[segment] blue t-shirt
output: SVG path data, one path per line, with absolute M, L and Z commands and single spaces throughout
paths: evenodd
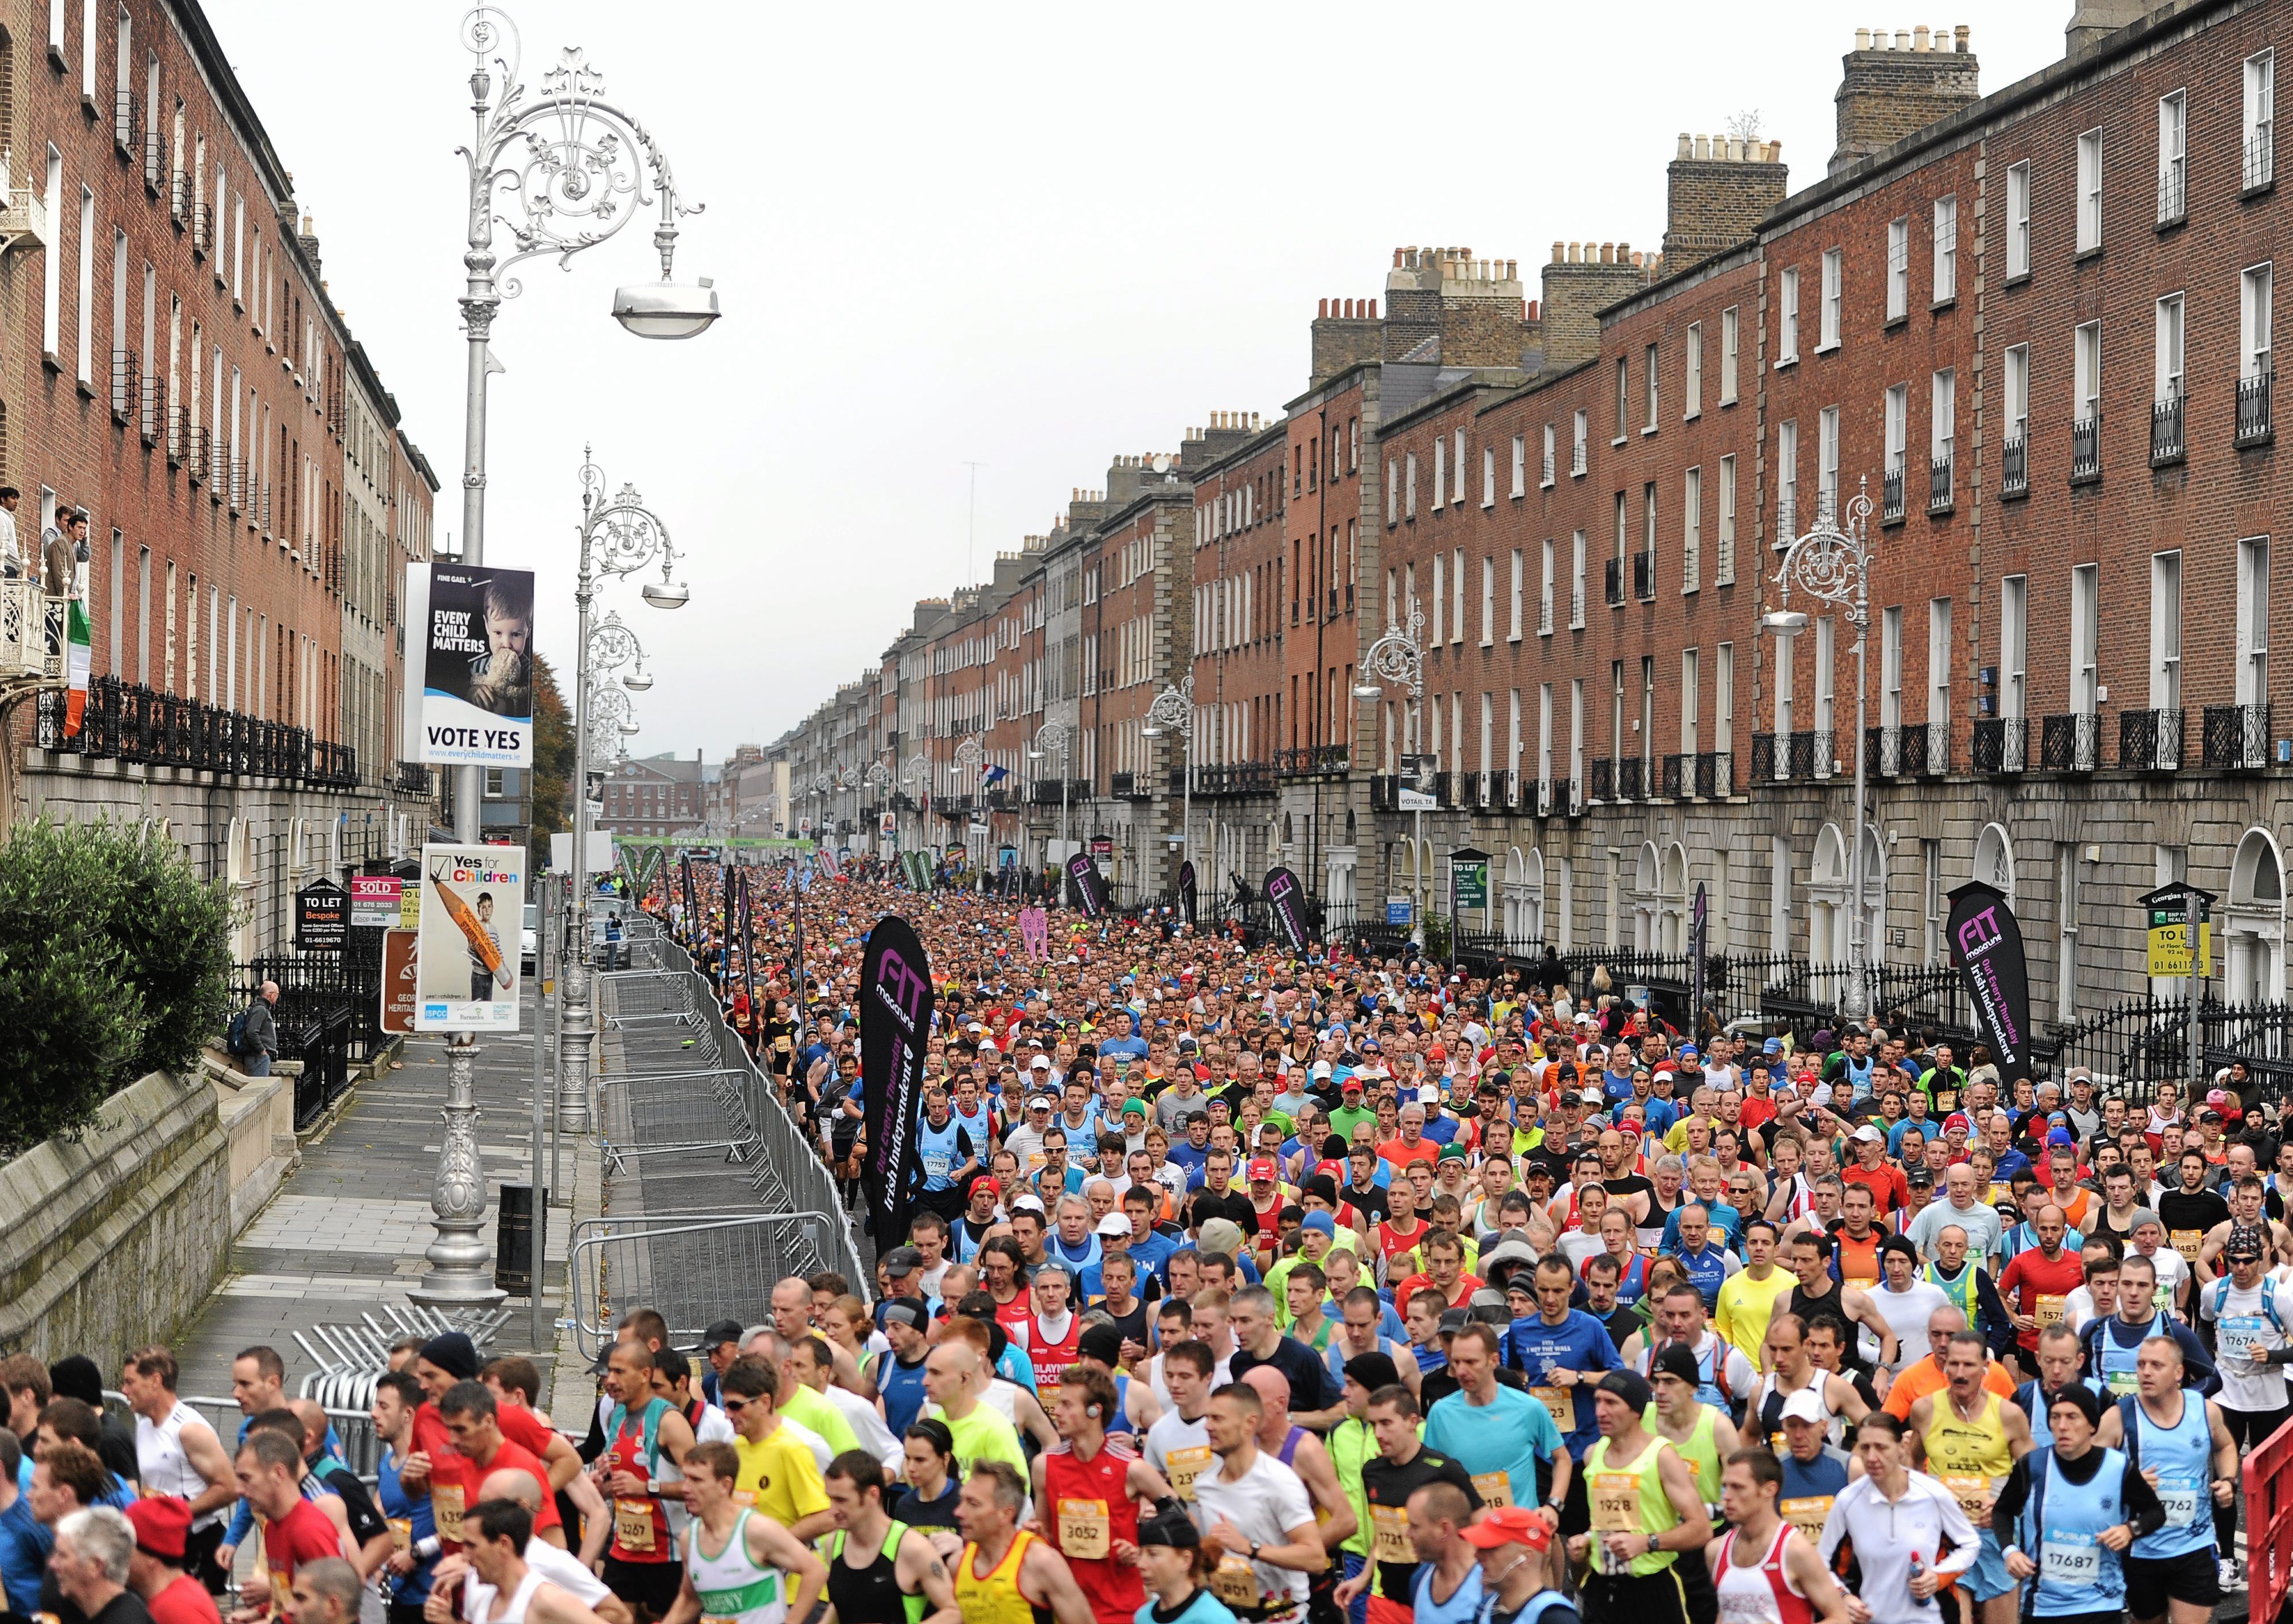
M 1607 1328 L 1587 1312 L 1572 1309 L 1558 1326 L 1546 1323 L 1540 1314 L 1513 1322 L 1503 1338 L 1503 1357 L 1505 1366 L 1526 1373 L 1532 1384 L 1545 1384 L 1552 1371 L 1560 1367 L 1587 1373 L 1619 1368 L 1622 1362 Z M 1591 1388 L 1588 1384 L 1575 1390 L 1576 1425 L 1565 1441 L 1573 1458 L 1579 1460 L 1599 1435 Z M 1516 1491 L 1516 1503 L 1535 1503 Z M 1545 1409 L 1541 1401 L 1529 1400 L 1541 1411 Z
M 1445 1147 L 1454 1141 L 1462 1125 L 1457 1119 L 1444 1114 L 1429 1117 L 1422 1131 L 1423 1137 Z
M 1888 1154 L 1891 1158 L 1900 1158 L 1902 1141 L 1908 1133 L 1915 1128 L 1921 1132 L 1924 1140 L 1930 1143 L 1941 1133 L 1941 1125 L 1931 1117 L 1918 1121 L 1907 1116 L 1888 1127 Z
M 1237 1624 L 1236 1615 L 1206 1589 L 1197 1589 L 1188 1604 L 1170 1620 L 1167 1624 Z M 1138 1609 L 1134 1617 L 1134 1624 L 1163 1624 L 1156 1615 L 1156 1602 L 1151 1599 Z
M 410 1522 L 411 1539 L 416 1544 L 436 1534 L 432 1502 L 427 1492 L 409 1494 L 401 1486 L 398 1460 L 386 1446 L 377 1469 L 377 1492 L 381 1509 L 386 1519 L 405 1519 Z M 392 1597 L 395 1603 L 419 1607 L 429 1596 L 435 1558 L 421 1561 L 409 1575 L 393 1579 Z
M 1165 1160 L 1180 1167 L 1187 1173 L 1188 1190 L 1199 1189 L 1203 1181 L 1209 1151 L 1207 1146 L 1197 1149 L 1187 1141 L 1181 1141 L 1169 1149 Z
M 1706 1206 L 1710 1232 L 1729 1250 L 1739 1248 L 1743 1221 L 1737 1210 L 1730 1205 L 1715 1201 Z M 1659 1252 L 1673 1252 L 1680 1246 L 1679 1207 L 1675 1207 L 1667 1218 Z
M 53 1534 L 33 1516 L 28 1497 L 22 1493 L 0 1518 L 0 1588 L 4 1588 L 9 1611 L 28 1620 L 38 1614 L 43 1576 L 47 1558 L 53 1547 Z
M 1469 1405 L 1465 1393 L 1450 1393 L 1435 1403 L 1425 1418 L 1422 1435 L 1426 1446 L 1457 1461 L 1471 1474 L 1506 1472 L 1514 1504 L 1534 1506 L 1543 1501 L 1536 1467 L 1551 1462 L 1564 1444 L 1551 1413 L 1538 1398 L 1499 1383 L 1490 1405 Z M 1605 1345 L 1608 1336 L 1595 1324 L 1593 1328 Z
M 1098 1053 L 1103 1060 L 1120 1055 L 1143 1060 L 1149 1056 L 1149 1045 L 1141 1038 L 1134 1035 L 1130 1036 L 1103 1040 L 1098 1043 Z

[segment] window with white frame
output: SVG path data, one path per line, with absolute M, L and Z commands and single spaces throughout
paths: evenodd
M 2003 407 L 2005 440 L 2011 444 L 2025 443 L 2028 427 L 2030 391 L 2030 345 L 2026 343 L 2007 347 L 2004 358 Z
M 1779 548 L 1788 546 L 1797 533 L 1798 429 L 1796 420 L 1787 420 L 1778 426 L 1777 458 L 1778 520 L 1775 545 Z
M 1467 584 L 1466 557 L 1463 548 L 1454 549 L 1452 556 L 1453 606 L 1454 610 L 1451 640 L 1461 645 L 1466 638 L 1466 605 Z
M 2177 292 L 2160 298 L 2156 302 L 2154 399 L 2160 402 L 2177 401 L 2184 395 L 2184 298 Z
M 1436 551 L 1431 561 L 1431 605 L 1432 608 L 1430 635 L 1433 646 L 1443 642 L 1443 624 L 1446 597 L 1445 589 L 1446 566 L 1445 556 Z
M 1955 194 L 1937 199 L 1933 206 L 1932 237 L 1932 298 L 1938 306 L 1956 299 L 1957 201 Z
M 1907 454 L 1908 385 L 1897 385 L 1885 389 L 1884 408 L 1884 471 L 1890 476 L 1899 476 L 1903 469 Z
M 1691 757 L 1699 752 L 1699 719 L 1697 710 L 1700 685 L 1700 651 L 1692 647 L 1681 651 L 1681 682 L 1679 699 L 1681 753 Z
M 2013 719 L 2026 715 L 2027 680 L 2027 575 L 2006 575 L 2000 583 L 2000 638 L 1999 709 L 2003 717 Z
M 1822 409 L 1819 421 L 1819 511 L 1823 516 L 1835 518 L 1837 512 L 1840 439 L 1840 408 L 1834 406 Z
M 2273 50 L 2265 50 L 2246 60 L 2243 65 L 2242 142 L 2242 186 L 2250 191 L 2273 183 Z
M 2026 158 L 2009 166 L 2006 173 L 2005 233 L 2006 275 L 2009 280 L 2030 274 L 2031 264 L 2031 165 Z
M 1948 465 L 1953 460 L 1955 440 L 1955 369 L 1945 369 L 1935 371 L 1932 378 L 1930 458 L 1932 465 Z
M 1573 532 L 1570 614 L 1569 624 L 1572 629 L 1583 629 L 1585 625 L 1585 607 L 1588 553 L 1586 532 L 1582 528 Z
M 1948 597 L 1930 599 L 1928 621 L 1927 664 L 1929 692 L 1925 721 L 1932 732 L 1939 727 L 1947 730 L 1949 723 L 1949 699 L 1951 654 L 1951 601 Z M 1940 764 L 1941 757 L 1931 741 L 1929 759 L 1931 767 Z
M 1721 313 L 1719 402 L 1722 405 L 1731 404 L 1737 400 L 1740 344 L 1738 307 L 1730 306 Z
M 1431 506 L 1437 511 L 1445 505 L 1447 473 L 1446 456 L 1446 441 L 1437 434 L 1433 441 Z M 1461 479 L 1463 472 L 1461 467 L 1457 471 Z
M 1903 319 L 1908 313 L 1909 218 L 1900 216 L 1890 221 L 1887 229 L 1886 319 L 1891 321 Z
M 2240 301 L 2240 378 L 2249 379 L 2268 375 L 2271 370 L 2271 346 L 2273 324 L 2273 265 L 2265 263 L 2248 269 L 2241 275 Z
M 1520 434 L 1512 437 L 1512 454 L 1511 495 L 1516 498 L 1524 496 L 1526 489 L 1526 438 Z M 1544 459 L 1545 483 L 1551 483 L 1552 441 L 1552 427 L 1548 425 L 1545 429 Z
M 1556 549 L 1554 541 L 1549 538 L 1542 544 L 1541 586 L 1540 609 L 1537 629 L 1540 635 L 1550 636 L 1554 629 L 1556 581 Z
M 1466 438 L 1464 429 L 1454 430 L 1453 462 L 1455 473 L 1455 483 L 1452 499 L 1454 505 L 1462 505 L 1467 500 L 1466 476 Z
M 1482 507 L 1487 508 L 1494 507 L 1496 499 L 1496 475 L 1494 446 L 1484 446 L 1482 464 Z M 1516 465 L 1518 465 L 1521 441 L 1516 435 L 1514 443 L 1516 450 Z
M 1406 454 L 1405 462 L 1404 499 L 1405 518 L 1413 523 L 1416 514 L 1417 458 L 1414 452 Z
M 1628 358 L 1618 355 L 1615 364 L 1615 428 L 1614 443 L 1622 444 L 1627 434 L 1630 388 Z
M 1699 321 L 1690 323 L 1687 332 L 1684 360 L 1685 372 L 1683 389 L 1685 400 L 1684 419 L 1693 419 L 1700 415 L 1702 401 L 1703 363 L 1703 324 Z
M 1722 756 L 1732 757 L 1734 753 L 1734 643 L 1722 641 L 1715 648 L 1714 710 L 1714 742 L 1716 751 Z
M 2078 199 L 2076 251 L 2082 255 L 2102 247 L 2103 211 L 2103 132 L 2098 128 L 2078 136 L 2076 156 Z
M 1716 552 L 1714 584 L 1717 587 L 1730 586 L 1735 581 L 1736 512 L 1738 486 L 1737 457 L 1733 452 L 1721 457 L 1715 517 Z
M 1900 606 L 1889 606 L 1882 610 L 1880 647 L 1880 727 L 1888 729 L 1900 728 L 1902 713 L 1903 652 L 1902 648 L 1903 613 Z
M 2097 648 L 2098 564 L 2085 564 L 2073 566 L 2071 573 L 2070 640 L 2070 691 L 2072 710 L 2079 715 L 2094 715 L 2098 702 Z
M 1492 646 L 1495 637 L 1496 564 L 1494 556 L 1485 556 L 1482 560 L 1480 597 L 1479 646 L 1486 648 Z
M 1683 483 L 1681 593 L 1686 595 L 1699 591 L 1701 584 L 1702 494 L 1703 471 L 1699 466 L 1686 469 Z
M 2157 128 L 2159 173 L 2158 220 L 2161 226 L 2184 219 L 2186 215 L 2187 143 L 2187 93 L 2177 90 L 2160 98 L 2158 104 Z
M 1557 436 L 1555 426 L 1548 422 L 1542 429 L 1540 487 L 1551 488 L 1556 481 Z M 1517 469 L 1514 494 L 1518 496 L 1525 493 L 1525 469 Z
M 2267 536 L 2244 539 L 2238 543 L 2235 701 L 2241 705 L 2261 704 L 2269 699 L 2268 662 L 2270 543 Z
M 1385 464 L 1385 518 L 1390 526 L 1397 522 L 1399 483 L 1397 477 L 1397 467 L 1393 459 L 1388 459 Z
M 1835 349 L 1841 344 L 1843 287 L 1843 250 L 1835 248 L 1825 251 L 1821 262 L 1821 300 L 1819 351 Z
M 2099 418 L 2101 392 L 2101 325 L 2099 321 L 2080 324 L 2075 330 L 2073 392 L 2075 421 L 2088 425 Z
M 1778 366 L 1795 362 L 1798 357 L 1800 272 L 1796 267 L 1783 269 L 1778 275 Z
M 1523 605 L 1525 588 L 1525 564 L 1523 549 L 1515 547 L 1511 551 L 1511 610 L 1509 621 L 1509 640 L 1518 642 L 1523 635 Z M 1544 547 L 1545 590 L 1544 597 L 1544 615 L 1549 622 L 1552 578 L 1551 542 L 1547 541 Z
M 2150 636 L 2150 708 L 2154 710 L 2179 710 L 2181 704 L 2182 552 L 2176 549 L 2156 553 L 2151 557 Z
M 1655 432 L 1658 426 L 1658 405 L 1659 346 L 1651 343 L 1644 347 L 1644 374 L 1645 411 L 1642 430 L 1644 434 Z
M 1572 434 L 1572 476 L 1582 476 L 1587 473 L 1589 466 L 1589 410 L 1578 410 L 1574 413 Z

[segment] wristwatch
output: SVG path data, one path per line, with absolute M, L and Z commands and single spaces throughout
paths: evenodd
M 1253 1562 L 1258 1562 L 1261 1547 L 1260 1543 L 1252 1541 L 1248 1548 L 1249 1559 Z

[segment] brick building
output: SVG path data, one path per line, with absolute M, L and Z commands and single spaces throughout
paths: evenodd
M 1664 251 L 1555 241 L 1533 301 L 1515 265 L 1457 248 L 1398 249 L 1381 298 L 1326 299 L 1311 324 L 1306 389 L 1276 418 L 1217 413 L 1168 467 L 1124 460 L 987 585 L 920 609 L 876 680 L 892 687 L 869 759 L 952 761 L 957 725 L 1003 741 L 1053 719 L 1077 730 L 1067 780 L 1076 834 L 1106 840 L 1119 897 L 1158 893 L 1178 796 L 1170 748 L 1138 749 L 1136 707 L 1166 683 L 1195 678 L 1195 849 L 1220 878 L 1285 861 L 1334 905 L 1445 893 L 1449 851 L 1495 853 L 1489 913 L 1458 922 L 1534 947 L 1680 950 L 1697 889 L 1710 899 L 1713 948 L 1842 962 L 1857 914 L 1876 962 L 1939 963 L 1947 890 L 1976 875 L 2007 891 L 2022 919 L 2042 1020 L 2146 987 L 2136 896 L 2183 876 L 2219 893 L 2217 973 L 2234 999 L 2284 996 L 2286 787 L 2293 745 L 2273 702 L 2269 543 L 2285 499 L 2273 479 L 2274 49 L 2293 28 L 2293 0 L 2082 0 L 2059 63 L 1985 97 L 1966 30 L 1844 37 L 1835 147 L 1820 178 L 1794 192 L 1776 142 L 1684 134 L 1664 160 Z M 1874 555 L 1860 662 L 1851 613 L 1795 596 L 1810 623 L 1793 638 L 1763 631 L 1785 548 L 1866 494 Z M 1372 643 L 1416 623 L 1424 646 L 1422 699 L 1353 697 Z M 1009 838 L 1037 863 L 1056 830 L 1059 761 L 1021 757 Z M 1138 527 L 1181 490 L 1190 512 L 1146 581 Z M 1422 847 L 1395 794 L 1407 757 L 1431 773 Z M 1040 589 L 1039 633 L 990 634 L 996 615 Z M 1863 829 L 1852 828 L 1857 751 L 1872 782 Z
M 393 769 L 403 637 L 396 589 L 406 563 L 428 556 L 434 477 L 320 279 L 318 243 L 283 165 L 198 4 L 183 0 L 64 6 L 60 0 L 0 42 L 0 122 L 10 158 L 0 240 L 0 477 L 22 489 L 19 543 L 32 558 L 60 504 L 89 510 L 88 556 L 80 573 L 93 635 L 91 724 L 78 740 L 61 739 L 58 711 L 17 712 L 21 808 L 37 814 L 138 816 L 161 820 L 204 873 L 231 881 L 244 901 L 240 957 L 283 944 L 292 889 L 319 874 L 402 854 L 428 832 L 429 776 Z

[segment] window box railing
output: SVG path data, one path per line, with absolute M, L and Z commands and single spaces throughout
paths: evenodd
M 2177 392 L 2153 402 L 2150 443 L 2150 461 L 2153 467 L 2182 462 L 2185 459 L 2186 450 L 2184 432 L 2184 397 Z
M 1733 793 L 1733 759 L 1731 751 L 1705 751 L 1694 756 L 1693 792 L 1697 798 L 1708 800 L 1726 798 Z
M 160 195 L 164 178 L 167 173 L 167 143 L 165 134 L 157 129 L 145 132 L 142 139 L 143 180 L 148 195 L 155 198 Z
M 1977 719 L 1973 728 L 1973 768 L 1976 773 L 1988 775 L 2016 775 L 2027 769 L 2028 739 L 2028 719 L 2024 717 Z
M 215 220 L 213 206 L 196 201 L 190 207 L 190 223 L 194 259 L 205 259 L 213 252 L 215 241 Z
M 2243 191 L 2249 193 L 2269 188 L 2273 183 L 2273 124 L 2265 123 L 2257 126 L 2243 143 L 2241 173 Z
M 1614 784 L 1614 764 L 1609 759 L 1600 758 L 1589 762 L 1586 786 L 1587 799 L 1592 802 L 1606 802 L 1615 799 Z
M 2027 440 L 2024 436 L 2016 435 L 2005 438 L 2001 445 L 2002 496 L 2010 499 L 2027 495 L 2029 488 Z
M 1580 476 L 1587 474 L 1589 466 L 1589 455 L 1587 444 L 1579 441 L 1573 445 L 1571 459 L 1571 475 Z
M 2099 718 L 2094 711 L 2050 714 L 2042 719 L 2040 770 L 2056 773 L 2089 774 L 2098 766 Z
M 1948 774 L 1951 766 L 1950 722 L 1946 719 L 1936 719 L 1907 735 L 1904 743 L 1905 770 L 1914 775 L 1940 777 Z
M 141 381 L 138 418 L 140 439 L 147 448 L 156 444 L 159 437 L 162 414 L 160 405 L 160 380 L 156 373 L 147 373 Z
M 1794 780 L 1809 780 L 1819 776 L 1828 776 L 1828 760 L 1819 761 L 1818 734 L 1811 730 L 1798 730 L 1789 734 L 1788 746 L 1787 775 Z
M 188 407 L 179 405 L 168 408 L 166 414 L 166 455 L 170 467 L 181 466 L 190 436 Z
M 2266 443 L 2273 438 L 2272 403 L 2273 370 L 2265 366 L 2249 376 L 2240 379 L 2236 386 L 2235 406 L 2236 412 L 2235 443 L 2240 449 Z
M 1656 596 L 1656 556 L 1653 550 L 1645 549 L 1633 556 L 1633 574 L 1634 595 L 1640 602 L 1652 602 Z
M 1634 756 L 1618 759 L 1616 765 L 1616 799 L 1625 801 L 1637 801 L 1643 799 L 1646 792 L 1648 774 L 1643 758 Z
M 2120 714 L 2119 766 L 2126 769 L 2150 772 L 2176 772 L 2181 767 L 2185 713 L 2179 708 L 2124 710 Z
M 114 112 L 114 140 L 120 156 L 133 160 L 139 155 L 142 130 L 141 108 L 132 90 L 123 88 L 116 91 Z
M 1881 508 L 1883 523 L 1899 522 L 1905 517 L 1905 470 L 1897 466 L 1883 474 L 1883 490 Z
M 1753 784 L 1783 780 L 1786 775 L 1786 762 L 1783 754 L 1778 751 L 1776 735 L 1754 733 L 1751 739 L 1750 780 Z
M 2161 166 L 2159 180 L 2157 224 L 2161 228 L 2181 224 L 2186 221 L 2186 166 L 2174 162 Z
M 2081 484 L 2100 481 L 2102 471 L 2100 440 L 2100 416 L 2098 412 L 2092 416 L 2074 421 L 2071 432 L 2071 467 L 2070 477 L 2071 484 Z
M 1689 759 L 1680 753 L 1670 753 L 1661 758 L 1658 799 L 1674 800 L 1685 798 L 1685 785 L 1692 780 L 1692 767 L 1684 765 Z
M 188 172 L 179 170 L 172 175 L 169 191 L 171 221 L 180 227 L 190 222 L 192 200 L 192 178 Z
M 129 420 L 136 401 L 140 374 L 138 356 L 134 348 L 113 349 L 111 360 L 111 410 L 116 423 L 125 426 Z
M 2271 706 L 2265 702 L 2256 704 L 2208 705 L 2204 709 L 2201 746 L 2203 766 L 2209 770 L 2239 771 L 2260 770 L 2268 765 L 2271 740 Z
M 1619 557 L 1613 557 L 1604 561 L 1606 603 L 1612 607 L 1621 607 L 1625 602 L 1625 561 Z
M 1901 727 L 1877 725 L 1867 727 L 1864 743 L 1866 769 L 1872 776 L 1892 777 L 1901 773 L 1901 740 L 1904 730 Z
M 1929 514 L 1941 514 L 1949 512 L 1954 505 L 1954 472 L 1952 453 L 1947 452 L 1931 460 L 1928 507 Z

